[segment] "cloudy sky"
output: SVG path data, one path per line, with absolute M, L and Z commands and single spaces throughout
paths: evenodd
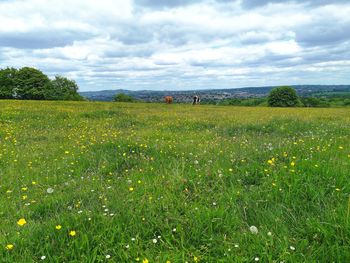
M 74 79 L 78 82 L 81 91 L 111 89 L 150 89 L 159 90 L 168 89 L 235 88 L 247 86 L 255 86 L 291 84 L 350 84 L 350 0 L 297 0 L 293 1 L 277 0 L 91 0 L 0 0 L 0 68 L 9 66 L 14 67 L 32 66 L 40 69 L 51 77 L 58 74 Z

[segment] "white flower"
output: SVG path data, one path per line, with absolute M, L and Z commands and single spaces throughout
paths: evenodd
M 157 243 L 157 239 L 153 239 L 152 241 L 155 245 Z
M 130 249 L 128 248 L 130 247 L 128 243 L 125 247 L 126 249 Z
M 45 260 L 46 258 L 46 256 L 41 256 L 41 260 Z
M 295 251 L 295 247 L 294 246 L 290 246 L 290 249 L 293 251 Z
M 52 188 L 48 188 L 47 191 L 48 194 L 52 194 L 54 191 L 54 189 Z
M 255 257 L 254 261 L 255 260 L 257 262 L 260 260 L 259 257 Z
M 237 248 L 240 246 L 237 244 L 235 244 L 234 247 Z
M 272 236 L 272 233 L 270 232 L 267 233 L 268 236 Z
M 131 238 L 131 241 L 135 241 L 136 239 L 135 238 Z
M 172 232 L 176 232 L 178 230 L 175 228 L 173 228 Z
M 258 234 L 258 228 L 256 226 L 252 226 L 249 228 L 251 233 L 254 234 Z
M 110 259 L 112 257 L 110 255 L 106 255 L 106 259 Z

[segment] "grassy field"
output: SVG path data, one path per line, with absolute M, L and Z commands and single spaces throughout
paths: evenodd
M 0 101 L 0 262 L 144 262 L 350 262 L 350 109 L 284 109 L 178 105 L 69 102 Z

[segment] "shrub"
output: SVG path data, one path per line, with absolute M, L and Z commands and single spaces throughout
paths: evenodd
M 114 96 L 114 101 L 119 102 L 135 102 L 135 99 L 132 97 L 123 93 L 119 93 Z
M 272 107 L 295 107 L 300 105 L 300 101 L 295 89 L 291 87 L 283 86 L 285 87 L 282 87 L 274 88 L 270 93 L 268 97 L 268 105 Z

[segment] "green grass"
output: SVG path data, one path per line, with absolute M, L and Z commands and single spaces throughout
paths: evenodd
M 69 102 L 0 101 L 0 262 L 38 262 L 44 255 L 49 262 L 147 262 L 225 262 L 254 262 L 256 257 L 262 262 L 350 262 L 350 199 L 350 109 L 286 109 L 177 105 Z M 248 229 L 255 225 L 260 232 L 253 234 Z M 21 227 L 16 222 L 23 217 L 27 223 Z M 5 247 L 10 244 L 15 245 L 10 251 Z M 68 234 L 73 230 L 77 233 L 73 237 Z M 54 193 L 46 192 L 51 187 Z M 63 226 L 59 231 L 57 225 Z

